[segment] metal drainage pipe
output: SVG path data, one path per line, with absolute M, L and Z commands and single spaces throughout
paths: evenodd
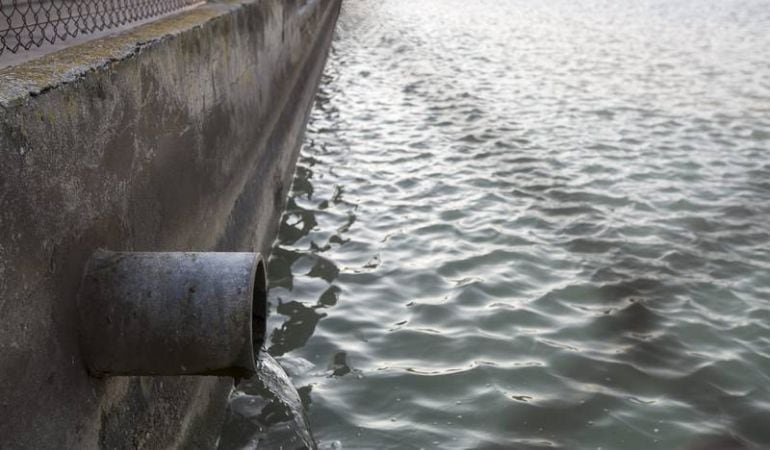
M 93 254 L 86 267 L 78 296 L 82 354 L 91 375 L 100 377 L 112 375 L 216 375 L 246 379 L 256 372 L 255 353 L 261 346 L 265 331 L 267 279 L 264 260 L 259 253 L 175 252 L 160 253 L 138 252 L 113 252 L 100 250 Z

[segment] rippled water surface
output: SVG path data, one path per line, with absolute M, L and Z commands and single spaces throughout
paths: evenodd
M 266 346 L 292 376 L 320 447 L 358 449 L 464 448 L 681 449 L 713 436 L 749 448 L 770 446 L 770 4 L 765 0 L 419 0 L 346 0 L 271 263 L 271 333 Z

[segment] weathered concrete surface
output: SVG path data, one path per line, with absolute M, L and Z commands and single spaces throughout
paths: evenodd
M 88 376 L 79 352 L 75 301 L 82 271 L 90 254 L 97 248 L 128 251 L 267 251 L 274 235 L 307 115 L 327 51 L 341 0 L 236 0 L 213 3 L 110 38 L 90 42 L 0 72 L 0 318 L 0 448 L 207 448 L 215 444 L 232 379 L 211 377 L 127 378 L 96 379 Z

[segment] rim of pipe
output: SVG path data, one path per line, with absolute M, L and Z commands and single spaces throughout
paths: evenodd
M 252 298 L 250 314 L 251 319 L 249 323 L 251 340 L 251 350 L 250 354 L 253 362 L 253 366 L 256 371 L 257 353 L 261 350 L 266 334 L 268 281 L 265 261 L 261 253 L 255 253 L 256 264 L 254 266 L 254 272 L 251 277 L 252 281 L 251 286 L 252 294 Z M 258 332 L 254 329 L 255 323 L 260 327 Z

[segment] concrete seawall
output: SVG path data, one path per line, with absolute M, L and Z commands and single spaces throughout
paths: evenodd
M 307 116 L 323 66 L 341 0 L 231 0 L 208 4 L 116 35 L 75 46 L 0 72 L 0 318 L 0 449 L 33 448 L 209 448 L 215 445 L 232 379 L 212 377 L 119 377 L 100 380 L 88 376 L 79 353 L 75 300 L 84 264 L 95 248 L 134 251 L 269 251 L 293 170 Z

